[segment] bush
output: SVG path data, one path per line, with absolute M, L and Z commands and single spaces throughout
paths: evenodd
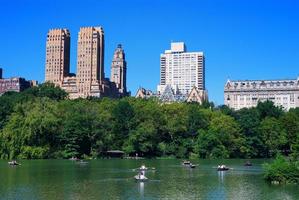
M 277 156 L 273 163 L 269 164 L 269 163 L 264 164 L 263 166 L 265 170 L 264 178 L 268 181 L 272 183 L 286 184 L 291 183 L 295 183 L 295 184 L 299 183 L 299 165 L 298 161 L 289 161 L 280 155 L 278 156 Z

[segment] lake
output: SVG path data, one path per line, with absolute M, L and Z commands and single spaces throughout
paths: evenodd
M 271 185 L 263 180 L 262 165 L 266 160 L 251 160 L 254 166 L 250 167 L 243 166 L 245 160 L 191 160 L 195 164 L 200 165 L 193 169 L 180 165 L 182 160 L 174 159 L 165 160 L 159 159 L 146 160 L 102 159 L 97 160 L 91 160 L 86 164 L 78 164 L 77 162 L 68 160 L 21 160 L 21 166 L 8 166 L 7 161 L 0 160 L 0 199 L 41 200 L 48 199 L 52 200 L 68 199 L 72 200 L 91 199 L 167 199 L 171 200 L 176 199 L 232 199 L 243 200 L 254 199 L 252 200 L 263 199 L 279 200 L 286 199 L 299 199 L 299 187 L 296 185 Z M 149 181 L 143 183 L 136 182 L 132 177 L 138 173 L 132 170 L 139 167 L 143 163 L 149 167 L 155 167 L 156 171 L 146 172 Z M 223 172 L 219 172 L 214 168 L 221 163 L 225 164 L 233 169 Z

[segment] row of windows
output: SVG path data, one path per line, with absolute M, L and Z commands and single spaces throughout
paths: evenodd
M 234 86 L 236 87 L 240 86 L 241 87 L 247 86 L 245 87 L 250 87 L 250 85 L 252 85 L 254 89 L 255 88 L 258 86 L 262 87 L 266 87 L 269 86 L 267 87 L 282 86 L 288 86 L 286 85 L 294 86 L 295 84 L 296 83 L 292 81 L 288 82 L 284 81 L 285 82 L 274 82 L 276 83 L 272 82 L 268 83 L 263 82 L 259 84 L 255 83 L 257 82 L 249 83 L 250 82 L 244 83 L 246 82 L 238 83 L 234 83 Z

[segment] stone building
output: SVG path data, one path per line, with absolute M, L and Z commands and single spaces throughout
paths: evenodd
M 29 81 L 24 78 L 20 77 L 4 78 L 2 76 L 2 68 L 0 68 L 0 96 L 6 92 L 10 91 L 19 92 L 23 91 L 26 89 L 37 85 L 37 81 L 31 80 L 29 80 Z
M 194 86 L 188 95 L 186 101 L 189 102 L 196 102 L 200 104 L 201 104 L 205 101 L 208 101 L 208 95 L 206 91 L 207 90 L 199 90 Z
M 89 96 L 96 96 L 100 97 L 103 92 L 104 76 L 104 32 L 102 27 L 84 27 L 80 29 L 78 37 L 77 62 L 77 87 L 78 97 L 85 98 Z
M 110 80 L 116 84 L 116 86 L 120 93 L 124 93 L 125 94 L 127 93 L 126 88 L 126 75 L 127 65 L 125 59 L 125 54 L 123 49 L 122 48 L 121 44 L 119 44 L 116 49 L 114 53 L 114 54 L 111 67 L 111 76 Z
M 244 108 L 256 107 L 259 101 L 263 102 L 267 100 L 273 101 L 276 106 L 282 106 L 285 110 L 289 110 L 291 108 L 299 107 L 299 77 L 296 79 L 268 80 L 244 80 L 234 81 L 228 80 L 225 85 L 224 90 L 224 103 L 231 108 L 238 110 Z
M 162 102 L 164 103 L 181 102 L 195 102 L 201 104 L 205 101 L 208 101 L 208 96 L 206 90 L 199 90 L 194 86 L 188 94 L 184 94 L 180 93 L 178 89 L 173 89 L 170 85 L 166 85 L 165 90 L 164 88 L 163 93 L 154 93 L 150 90 L 140 87 L 137 91 L 136 95 L 135 96 L 136 98 L 140 98 L 147 99 L 152 97 L 156 98 Z
M 46 71 L 46 75 L 45 80 L 53 83 L 60 86 L 63 81 L 64 77 L 68 76 L 70 69 L 70 34 L 69 30 L 65 29 L 50 29 L 47 35 L 46 54 L 46 65 L 45 69 Z
M 46 65 L 46 81 L 52 82 L 59 86 L 66 91 L 71 99 L 93 97 L 102 97 L 106 96 L 111 97 L 120 97 L 129 95 L 126 88 L 126 63 L 123 49 L 116 48 L 121 52 L 123 56 L 122 61 L 116 61 L 123 64 L 120 76 L 122 78 L 118 80 L 114 79 L 111 81 L 107 78 L 105 78 L 104 67 L 104 31 L 102 27 L 82 27 L 78 33 L 77 58 L 77 74 L 70 73 L 69 67 L 70 32 L 66 29 L 51 29 L 48 34 L 47 44 Z M 57 51 L 62 52 L 60 55 Z M 67 37 L 67 43 L 65 41 Z
M 134 96 L 137 98 L 147 99 L 154 96 L 154 93 L 150 90 L 148 90 L 142 87 L 140 87 L 137 91 L 136 95 Z

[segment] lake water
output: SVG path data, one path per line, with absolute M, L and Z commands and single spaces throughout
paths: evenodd
M 13 199 L 27 200 L 44 199 L 54 200 L 67 199 L 73 200 L 90 199 L 167 199 L 171 200 L 178 199 L 230 199 L 243 200 L 254 199 L 252 200 L 263 199 L 279 200 L 286 199 L 299 199 L 299 186 L 293 185 L 270 185 L 263 180 L 261 164 L 265 162 L 262 160 L 252 160 L 253 167 L 243 167 L 244 160 L 194 160 L 193 163 L 200 165 L 194 169 L 187 168 L 181 165 L 181 160 L 172 159 L 170 160 L 134 160 L 108 159 L 106 160 L 94 160 L 88 161 L 88 164 L 79 164 L 73 161 L 65 160 L 28 160 L 20 161 L 22 166 L 8 166 L 7 161 L 0 160 L 0 199 L 8 200 Z M 143 163 L 147 166 L 156 168 L 156 172 L 147 172 L 146 175 L 150 180 L 144 183 L 139 183 L 134 181 L 133 176 L 138 174 L 131 169 L 139 167 Z M 234 169 L 224 172 L 219 172 L 214 168 L 221 162 Z

